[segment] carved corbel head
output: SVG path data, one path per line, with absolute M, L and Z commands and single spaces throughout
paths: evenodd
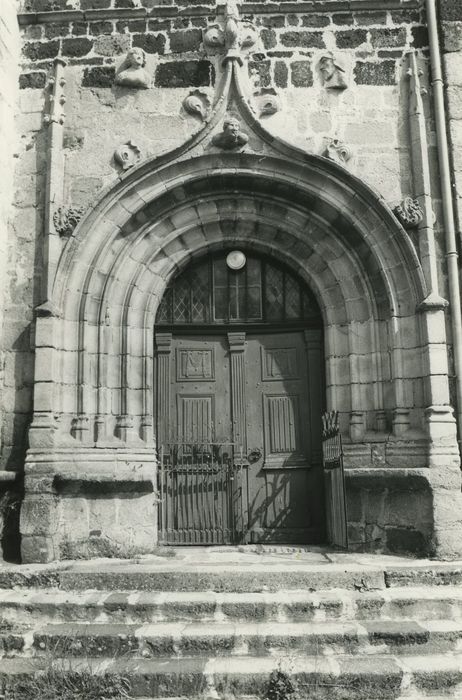
M 131 139 L 117 148 L 114 153 L 114 159 L 116 163 L 126 170 L 135 165 L 141 158 L 141 150 Z
M 210 100 L 206 93 L 198 90 L 195 90 L 183 100 L 183 107 L 186 112 L 191 115 L 197 117 L 203 121 L 206 119 L 210 111 Z

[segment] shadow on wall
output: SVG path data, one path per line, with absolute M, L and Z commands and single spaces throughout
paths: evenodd
M 420 474 L 406 475 L 381 475 L 379 480 L 374 474 L 359 474 L 346 471 L 349 542 L 351 551 L 382 552 L 423 556 L 432 556 L 433 512 L 433 498 L 431 488 L 426 478 Z

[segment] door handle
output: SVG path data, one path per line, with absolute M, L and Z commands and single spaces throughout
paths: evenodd
M 261 450 L 258 448 L 253 448 L 249 453 L 247 457 L 248 462 L 251 464 L 256 462 L 261 458 L 262 454 Z

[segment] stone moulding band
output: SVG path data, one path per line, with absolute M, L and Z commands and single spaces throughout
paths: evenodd
M 20 26 L 35 24 L 50 23 L 58 21 L 90 21 L 104 19 L 133 19 L 162 17 L 210 15 L 209 7 L 205 9 L 194 7 L 178 9 L 178 7 L 158 5 L 151 9 L 141 8 L 78 10 L 68 10 L 41 12 L 26 12 L 18 14 L 18 21 Z M 243 15 L 250 13 L 269 14 L 292 12 L 313 13 L 364 11 L 376 12 L 378 8 L 376 0 L 333 0 L 326 6 L 325 0 L 313 0 L 309 2 L 295 2 L 271 3 L 267 5 L 254 3 L 241 3 L 240 8 Z M 420 8 L 420 0 L 383 0 L 380 4 L 380 10 L 406 11 Z

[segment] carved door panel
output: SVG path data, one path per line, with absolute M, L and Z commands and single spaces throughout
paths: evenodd
M 230 381 L 229 362 L 226 339 L 217 337 L 179 336 L 172 337 L 166 366 L 162 369 L 159 339 L 167 334 L 157 334 L 158 374 L 158 418 L 160 443 L 177 442 L 200 444 L 218 442 L 231 442 L 230 391 Z
M 307 543 L 321 542 L 324 536 L 323 485 L 321 462 L 321 336 L 319 331 L 307 331 L 254 336 L 248 335 L 246 346 L 246 394 L 247 450 L 249 461 L 249 535 L 251 541 Z

